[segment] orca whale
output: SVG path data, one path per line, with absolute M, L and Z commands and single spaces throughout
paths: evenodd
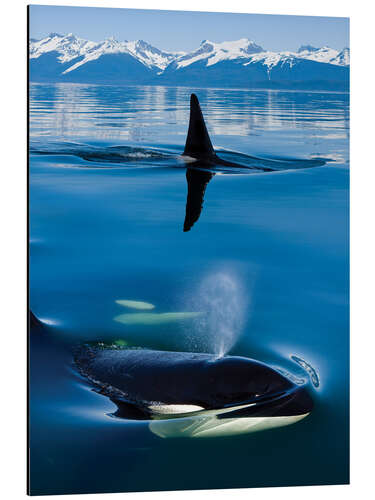
M 75 366 L 81 375 L 87 379 L 96 391 L 109 398 L 117 407 L 114 416 L 127 419 L 151 420 L 180 419 L 178 423 L 152 423 L 149 428 L 162 437 L 178 436 L 182 433 L 189 436 L 210 435 L 230 434 L 244 432 L 244 422 L 247 429 L 255 424 L 264 428 L 290 424 L 303 418 L 311 412 L 313 404 L 305 386 L 297 385 L 279 372 L 263 363 L 249 358 L 237 356 L 226 356 L 219 358 L 213 354 L 163 351 L 145 349 L 107 348 L 84 345 L 76 349 L 74 356 Z M 237 419 L 247 419 L 240 423 Z M 191 433 L 191 423 L 195 430 Z
M 205 191 L 208 184 L 215 174 L 207 169 L 215 165 L 238 167 L 243 167 L 242 165 L 231 163 L 221 159 L 215 152 L 211 142 L 197 96 L 191 93 L 190 102 L 190 109 L 189 126 L 184 151 L 181 157 L 187 157 L 194 160 L 191 164 L 191 168 L 187 168 L 186 175 L 188 189 L 186 207 L 186 212 L 183 229 L 184 232 L 189 231 L 194 224 L 199 218 L 202 211 Z
M 292 169 L 309 168 L 323 166 L 327 161 L 323 159 L 310 159 L 306 160 L 290 159 L 270 160 L 246 156 L 253 160 L 253 165 L 246 165 L 224 160 L 217 155 L 212 145 L 197 96 L 191 93 L 190 102 L 190 112 L 188 132 L 184 150 L 180 157 L 189 161 L 186 173 L 186 177 L 188 188 L 186 207 L 186 213 L 183 228 L 183 232 L 188 232 L 194 224 L 199 219 L 203 206 L 205 192 L 208 184 L 215 175 L 215 167 L 228 167 L 224 170 L 228 173 L 233 168 L 261 173 L 273 172 L 283 170 Z
M 297 384 L 276 370 L 261 362 L 241 356 L 230 356 L 218 357 L 213 354 L 165 351 L 138 348 L 106 347 L 101 344 L 73 346 L 73 361 L 75 369 L 91 386 L 94 391 L 106 397 L 116 405 L 116 411 L 110 415 L 121 419 L 146 421 L 150 431 L 160 437 L 212 437 L 240 435 L 293 424 L 307 417 L 312 410 L 313 403 L 305 384 Z M 30 311 L 30 333 L 40 340 L 39 332 L 44 331 L 44 324 Z

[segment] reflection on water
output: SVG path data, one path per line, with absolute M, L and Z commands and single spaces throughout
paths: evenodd
M 319 167 L 325 165 L 329 159 L 298 159 L 278 157 L 274 155 L 270 158 L 260 158 L 232 151 L 220 150 L 221 158 L 215 157 L 219 161 L 205 162 L 197 160 L 191 161 L 182 156 L 158 150 L 139 147 L 119 146 L 100 147 L 87 144 L 50 141 L 46 141 L 42 144 L 35 140 L 30 140 L 30 152 L 35 155 L 60 156 L 74 156 L 85 161 L 75 164 L 75 166 L 81 168 L 98 168 L 151 167 L 178 167 L 187 166 L 186 174 L 187 188 L 186 210 L 183 231 L 187 233 L 198 220 L 202 212 L 205 192 L 208 184 L 216 173 L 227 174 L 254 174 Z M 61 167 L 61 163 L 56 163 L 56 166 Z
M 340 483 L 348 481 L 348 205 L 348 98 L 347 94 L 148 87 L 120 87 L 66 84 L 30 85 L 30 304 L 37 317 L 47 323 L 46 332 L 31 337 L 31 380 L 30 395 L 31 483 L 33 493 L 78 493 L 152 489 L 208 488 Z M 294 425 L 256 433 L 248 426 L 240 437 L 215 437 L 201 444 L 200 440 L 159 439 L 161 435 L 198 434 L 182 417 L 174 430 L 162 420 L 126 420 L 108 417 L 117 410 L 109 398 L 94 392 L 72 368 L 71 344 L 90 341 L 177 351 L 195 350 L 242 355 L 263 361 L 295 381 L 308 380 L 315 404 L 313 413 Z M 181 160 L 189 119 L 190 92 L 197 92 L 216 153 L 223 159 L 245 166 L 229 172 L 217 165 L 202 171 Z M 219 430 L 216 420 L 202 414 L 201 429 Z M 266 173 L 256 172 L 265 168 L 274 170 Z
M 226 157 L 228 162 L 241 161 L 241 164 L 235 163 L 229 166 L 223 166 L 214 164 L 210 165 L 198 161 L 194 162 L 194 167 L 187 168 L 186 174 L 187 188 L 186 213 L 183 228 L 183 232 L 188 232 L 198 220 L 201 214 L 203 208 L 204 198 L 207 186 L 216 173 L 231 175 L 236 174 L 257 174 L 266 172 L 271 173 L 289 170 L 304 169 L 318 167 L 322 166 L 326 164 L 326 160 L 319 159 L 303 160 L 288 159 L 280 158 L 264 159 L 231 152 L 223 151 L 221 156 Z
M 199 218 L 203 207 L 204 197 L 207 185 L 215 174 L 208 171 L 203 171 L 196 169 L 188 168 L 186 172 L 186 178 L 188 187 L 186 205 L 186 213 L 183 227 L 183 231 L 185 232 L 189 231 Z
M 191 89 L 183 88 L 144 86 L 131 86 L 131 92 L 127 92 L 128 87 L 79 84 L 39 84 L 33 83 L 30 87 L 31 130 L 33 135 L 53 135 L 61 138 L 89 136 L 101 140 L 129 140 L 133 142 L 148 142 L 167 135 L 174 128 L 174 134 L 186 135 L 185 123 L 189 114 L 189 100 Z M 199 89 L 198 94 L 211 135 L 247 136 L 257 134 L 262 131 L 286 127 L 290 129 L 312 128 L 318 139 L 319 130 L 329 130 L 329 138 L 346 138 L 349 118 L 346 94 L 335 93 L 295 92 L 244 90 L 239 91 L 206 89 Z

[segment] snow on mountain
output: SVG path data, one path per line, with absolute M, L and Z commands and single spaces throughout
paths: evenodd
M 178 56 L 180 56 L 182 52 L 168 52 L 162 51 L 154 47 L 146 42 L 142 40 L 135 40 L 137 41 L 127 42 L 128 49 L 131 54 L 150 68 L 154 67 L 158 68 L 162 70 L 173 60 Z
M 349 66 L 350 64 L 350 49 L 348 48 L 344 48 L 344 49 L 340 51 L 336 58 L 332 61 L 331 60 L 331 64 L 336 64 L 345 66 Z
M 84 55 L 83 59 L 63 72 L 67 73 L 86 63 L 100 58 L 101 56 L 111 54 L 129 54 L 149 68 L 163 70 L 176 57 L 175 54 L 164 52 L 141 40 L 119 42 L 113 38 L 109 38 L 103 42 L 101 42 L 94 47 L 89 49 Z
M 100 42 L 89 41 L 75 36 L 71 33 L 66 35 L 52 33 L 41 40 L 30 40 L 30 80 L 35 81 L 71 81 L 85 83 L 136 83 L 173 85 L 232 86 L 246 87 L 263 86 L 280 87 L 292 86 L 311 87 L 318 86 L 330 89 L 348 88 L 349 49 L 338 50 L 327 47 L 316 48 L 310 45 L 301 46 L 296 52 L 288 51 L 275 52 L 266 50 L 247 38 L 234 41 L 214 42 L 204 39 L 197 49 L 187 53 L 163 51 L 142 40 L 130 41 L 118 41 L 112 37 Z
M 205 40 L 201 43 L 200 47 L 194 51 L 176 59 L 175 64 L 175 69 L 179 69 L 201 61 L 205 61 L 205 66 L 208 67 L 226 60 L 237 60 L 238 63 L 246 66 L 253 63 L 262 62 L 269 69 L 275 66 L 279 63 L 288 64 L 291 68 L 295 63 L 297 59 L 303 59 L 312 60 L 318 62 L 345 66 L 349 64 L 349 49 L 343 49 L 340 53 L 337 49 L 332 49 L 328 47 L 316 48 L 309 45 L 301 46 L 297 52 L 288 51 L 278 52 L 267 51 L 260 46 L 247 39 L 241 39 L 236 41 L 216 43 Z
M 71 33 L 67 35 L 61 35 L 56 33 L 52 33 L 47 37 L 38 41 L 30 41 L 30 59 L 34 59 L 38 58 L 44 54 L 55 52 L 59 54 L 57 58 L 60 63 L 64 64 L 79 58 L 81 59 L 63 71 L 64 74 L 71 72 L 90 61 L 98 60 L 101 56 L 111 54 L 128 54 L 134 57 L 147 67 L 153 69 L 163 70 L 170 62 L 176 58 L 176 53 L 171 53 L 162 51 L 141 40 L 133 41 L 118 41 L 112 37 L 100 42 L 94 42 L 76 37 Z
M 89 52 L 95 48 L 98 44 L 95 42 L 88 41 L 80 38 L 75 37 L 72 33 L 65 35 L 61 35 L 56 33 L 52 33 L 47 37 L 38 41 L 31 41 L 29 47 L 30 59 L 34 59 L 38 58 L 43 54 L 55 51 L 59 53 L 58 59 L 60 63 L 65 63 Z
M 294 53 L 290 52 L 272 52 L 268 51 L 266 52 L 262 52 L 255 55 L 251 56 L 250 60 L 249 60 L 242 65 L 247 66 L 251 64 L 260 63 L 267 67 L 268 71 L 279 64 L 279 63 L 286 64 L 291 68 L 296 63 L 296 57 Z
M 317 48 L 310 45 L 306 45 L 300 47 L 296 54 L 299 57 L 306 59 L 313 60 L 319 62 L 346 66 L 344 65 L 349 65 L 349 49 L 347 48 L 343 49 L 341 52 L 335 49 L 325 46 L 321 48 Z
M 264 49 L 246 38 L 235 41 L 227 41 L 219 43 L 215 43 L 207 40 L 202 41 L 199 48 L 188 54 L 183 55 L 176 59 L 176 70 L 202 60 L 206 60 L 206 66 L 210 66 L 224 60 L 230 60 L 244 58 L 248 58 L 250 54 L 261 52 L 264 52 Z
M 269 51 L 256 54 L 251 56 L 249 61 L 244 63 L 244 66 L 254 63 L 262 62 L 269 70 L 280 63 L 280 64 L 287 65 L 291 68 L 299 61 L 304 60 L 309 60 L 322 63 L 343 66 L 349 65 L 349 49 L 343 49 L 340 53 L 339 51 L 328 47 L 307 49 L 304 45 L 303 50 L 299 49 L 297 53 L 289 51 L 279 52 L 273 52 Z
M 206 40 L 201 43 L 198 49 L 177 58 L 161 73 L 160 80 L 168 84 L 182 85 L 225 86 L 235 85 L 240 87 L 269 86 L 289 86 L 313 87 L 315 85 L 327 88 L 346 88 L 348 84 L 349 49 L 344 49 L 340 51 L 327 47 L 317 48 L 307 45 L 303 46 L 296 52 L 289 51 L 275 52 L 266 50 L 249 39 L 245 38 L 235 41 L 229 41 L 218 43 Z

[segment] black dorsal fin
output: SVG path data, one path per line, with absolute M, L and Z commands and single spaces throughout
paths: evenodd
M 191 94 L 190 103 L 190 113 L 189 128 L 185 148 L 183 155 L 201 159 L 206 159 L 216 156 L 206 127 L 197 96 L 195 94 Z

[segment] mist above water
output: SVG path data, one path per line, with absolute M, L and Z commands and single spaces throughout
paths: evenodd
M 211 352 L 221 357 L 228 353 L 235 343 L 241 334 L 244 325 L 246 301 L 243 288 L 239 280 L 232 274 L 225 272 L 216 272 L 204 278 L 197 290 L 192 299 L 192 306 L 197 310 L 201 311 L 203 314 L 195 320 L 192 330 L 188 334 L 190 349 L 206 352 Z

